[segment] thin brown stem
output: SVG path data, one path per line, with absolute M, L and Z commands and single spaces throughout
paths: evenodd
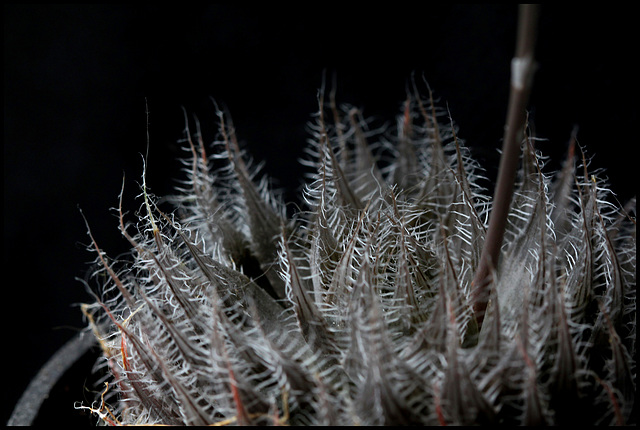
M 521 142 L 526 119 L 526 109 L 531 88 L 534 69 L 534 49 L 537 30 L 538 5 L 520 5 L 519 9 L 517 43 L 515 55 L 511 63 L 511 82 L 508 109 L 503 139 L 503 151 L 501 157 L 489 224 L 478 267 L 473 279 L 473 310 L 479 326 L 481 326 L 489 297 L 489 289 L 492 282 L 491 276 L 492 268 L 498 264 L 509 210 L 511 203 L 515 178 L 520 155 Z

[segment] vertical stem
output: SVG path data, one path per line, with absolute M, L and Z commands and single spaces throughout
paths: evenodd
M 498 263 L 507 221 L 507 217 L 511 203 L 515 178 L 519 160 L 521 143 L 526 117 L 526 109 L 532 84 L 533 73 L 535 68 L 534 57 L 534 49 L 537 32 L 538 5 L 519 5 L 517 44 L 515 55 L 511 63 L 511 81 L 507 115 L 503 139 L 503 151 L 501 156 L 489 225 L 482 251 L 478 268 L 474 276 L 473 284 L 473 310 L 479 326 L 481 326 L 489 297 L 489 288 L 492 282 L 491 271 Z

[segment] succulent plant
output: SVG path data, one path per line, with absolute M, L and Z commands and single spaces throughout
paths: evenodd
M 91 237 L 97 259 L 95 303 L 82 306 L 103 351 L 101 365 L 107 370 L 96 400 L 90 408 L 104 423 L 221 424 L 580 424 L 626 424 L 635 422 L 636 328 L 636 246 L 635 197 L 624 208 L 616 205 L 599 172 L 591 172 L 574 135 L 562 170 L 550 174 L 528 128 L 517 142 L 521 157 L 497 259 L 483 253 L 493 201 L 481 185 L 482 169 L 458 135 L 455 124 L 433 98 L 427 84 L 422 92 L 413 80 L 394 127 L 373 130 L 357 108 L 337 104 L 334 90 L 327 96 L 322 85 L 304 164 L 310 171 L 299 208 L 293 214 L 240 147 L 229 113 L 217 108 L 219 132 L 212 145 L 205 144 L 197 121 L 185 118 L 186 180 L 171 201 L 175 210 L 164 211 L 147 189 L 143 172 L 142 205 L 134 223 L 119 206 L 120 231 L 133 247 L 129 259 L 110 260 Z M 478 272 L 483 268 L 489 275 L 478 282 Z

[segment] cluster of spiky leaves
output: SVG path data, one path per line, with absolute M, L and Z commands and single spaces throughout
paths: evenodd
M 92 408 L 105 422 L 184 424 L 442 424 L 631 423 L 635 399 L 636 309 L 635 198 L 626 210 L 608 203 L 609 193 L 589 171 L 573 144 L 562 170 L 552 177 L 544 173 L 543 158 L 534 150 L 532 137 L 524 141 L 521 167 L 501 257 L 494 270 L 491 299 L 480 328 L 471 307 L 472 282 L 484 240 L 490 201 L 479 184 L 481 170 L 457 136 L 452 122 L 432 102 L 411 91 L 393 128 L 372 131 L 357 109 L 337 106 L 332 93 L 327 107 L 322 91 L 305 162 L 312 172 L 303 192 L 304 207 L 288 220 L 285 209 L 240 150 L 229 116 L 219 112 L 219 136 L 210 148 L 186 126 L 184 143 L 192 158 L 186 163 L 188 179 L 176 200 L 178 209 L 167 216 L 142 186 L 144 203 L 137 224 L 128 225 L 120 208 L 121 232 L 132 244 L 132 260 L 117 269 L 94 243 L 102 268 L 96 274 L 102 283 L 97 304 L 84 307 L 103 349 L 111 385 Z

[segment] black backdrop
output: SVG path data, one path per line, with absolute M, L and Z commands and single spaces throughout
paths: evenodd
M 170 191 L 179 175 L 177 143 L 183 126 L 181 105 L 198 116 L 212 139 L 214 112 L 209 96 L 228 106 L 241 139 L 257 159 L 266 159 L 266 172 L 295 191 L 301 171 L 296 164 L 306 140 L 305 124 L 316 109 L 316 93 L 325 70 L 338 76 L 338 99 L 364 108 L 364 113 L 391 121 L 405 97 L 405 89 L 412 72 L 425 76 L 441 101 L 447 103 L 462 137 L 487 164 L 489 176 L 494 175 L 507 102 L 509 65 L 515 44 L 516 5 L 439 5 L 414 8 L 386 3 L 384 7 L 346 7 L 340 4 L 284 7 L 215 5 L 189 6 L 78 5 L 74 6 L 4 5 L 4 205 L 2 307 L 2 419 L 4 423 L 20 394 L 50 355 L 84 325 L 77 303 L 91 300 L 76 277 L 83 277 L 92 256 L 84 249 L 89 240 L 78 207 L 82 208 L 101 247 L 114 257 L 128 248 L 118 232 L 114 211 L 124 172 L 128 178 L 125 204 L 133 212 L 146 144 L 146 103 L 149 109 L 150 154 L 147 181 L 152 191 L 160 196 Z M 604 9 L 594 6 L 548 6 L 542 8 L 537 58 L 540 64 L 531 101 L 531 113 L 538 135 L 550 139 L 539 147 L 557 160 L 563 155 L 573 126 L 579 125 L 579 141 L 595 159 L 592 166 L 607 168 L 613 187 L 623 201 L 636 193 L 630 182 L 637 158 L 632 152 L 637 144 L 638 102 L 635 31 L 630 8 Z M 72 409 L 72 403 L 65 398 L 61 408 Z

